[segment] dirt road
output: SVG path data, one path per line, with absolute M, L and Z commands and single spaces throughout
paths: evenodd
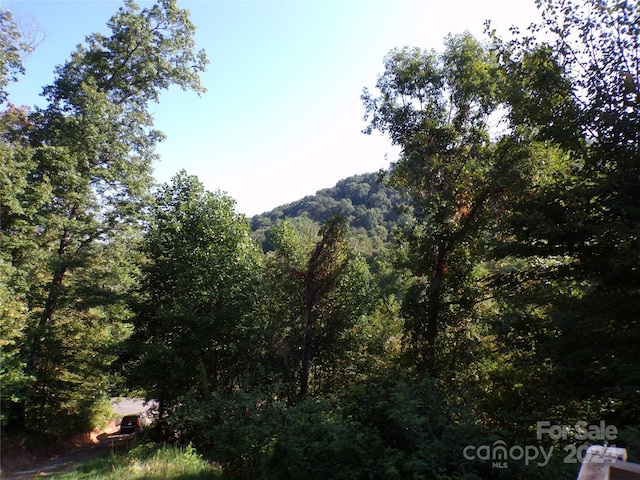
M 104 433 L 97 438 L 98 442 L 94 444 L 85 445 L 63 454 L 15 472 L 5 473 L 0 470 L 0 479 L 5 480 L 29 480 L 50 475 L 55 472 L 71 470 L 98 457 L 108 454 L 112 448 L 126 447 L 126 443 L 131 441 L 131 435 L 112 435 L 118 428 L 106 429 L 109 434 Z M 144 399 L 120 397 L 112 399 L 112 408 L 115 414 L 119 417 L 129 414 L 137 413 L 142 415 L 143 425 L 149 423 L 151 418 L 149 411 L 154 405 L 153 401 L 146 403 Z
M 72 470 L 99 457 L 107 455 L 114 448 L 124 448 L 131 442 L 133 435 L 106 435 L 96 444 L 84 446 L 67 453 L 48 460 L 42 463 L 21 471 L 3 474 L 0 474 L 1 480 L 26 480 L 37 479 L 66 471 Z

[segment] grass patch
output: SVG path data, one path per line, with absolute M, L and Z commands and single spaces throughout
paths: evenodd
M 162 445 L 148 443 L 136 447 L 126 454 L 111 454 L 107 457 L 101 458 L 88 463 L 70 472 L 55 474 L 48 478 L 59 480 L 206 480 L 221 478 L 222 470 L 213 466 L 204 460 L 195 450 L 192 446 L 182 447 L 171 445 Z

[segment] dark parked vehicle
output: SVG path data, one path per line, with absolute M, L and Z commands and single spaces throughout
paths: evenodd
M 119 434 L 135 434 L 139 433 L 141 426 L 141 422 L 140 415 L 128 415 L 124 416 L 120 424 Z

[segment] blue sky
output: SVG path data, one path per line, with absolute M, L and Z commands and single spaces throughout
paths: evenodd
M 197 28 L 197 49 L 204 48 L 211 62 L 201 79 L 208 92 L 199 98 L 195 93 L 172 89 L 163 94 L 159 104 L 150 104 L 158 128 L 168 136 L 158 149 L 161 159 L 155 166 L 155 178 L 164 183 L 181 168 L 198 177 L 209 190 L 222 190 L 236 200 L 238 212 L 254 215 L 311 194 L 353 174 L 376 171 L 389 165 L 398 153 L 381 135 L 364 136 L 363 108 L 360 99 L 363 87 L 373 88 L 383 69 L 383 57 L 393 48 L 407 45 L 440 50 L 444 36 L 469 30 L 481 39 L 486 18 L 506 36 L 510 25 L 526 26 L 538 16 L 533 0 L 227 0 L 178 0 L 178 5 L 191 11 L 191 18 Z M 106 23 L 122 2 L 114 0 L 0 0 L 0 7 L 11 10 L 22 23 L 37 24 L 46 37 L 25 63 L 27 74 L 9 89 L 11 102 L 18 105 L 39 104 L 42 87 L 53 82 L 54 67 L 64 62 L 78 43 L 95 31 L 107 32 Z

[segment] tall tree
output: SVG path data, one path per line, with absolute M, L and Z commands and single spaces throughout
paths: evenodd
M 234 211 L 234 201 L 225 195 L 205 191 L 203 185 L 195 178 L 181 171 L 168 185 L 161 186 L 151 213 L 151 220 L 144 244 L 145 262 L 142 267 L 142 282 L 134 322 L 134 332 L 129 341 L 125 373 L 133 388 L 143 388 L 147 395 L 160 403 L 162 420 L 178 408 L 187 394 L 196 399 L 206 398 L 213 392 L 228 392 L 256 374 L 253 369 L 257 364 L 254 351 L 261 343 L 262 327 L 256 313 L 261 300 L 260 293 L 261 256 L 258 246 L 251 240 L 248 219 Z
M 510 211 L 503 242 L 497 251 L 506 259 L 524 266 L 519 272 L 500 271 L 498 277 L 505 304 L 505 318 L 517 319 L 502 326 L 503 338 L 530 338 L 524 349 L 537 354 L 536 362 L 555 366 L 538 376 L 547 401 L 537 406 L 542 411 L 557 410 L 562 415 L 586 415 L 624 425 L 638 416 L 637 388 L 640 383 L 640 367 L 635 349 L 640 333 L 636 312 L 640 306 L 638 264 L 640 253 L 640 149 L 639 136 L 640 11 L 637 2 L 612 2 L 604 0 L 564 1 L 540 1 L 545 23 L 510 41 L 496 40 L 496 48 L 509 81 L 508 98 L 513 135 L 525 141 L 544 141 L 552 144 L 565 160 L 536 181 L 535 188 Z M 587 358 L 593 361 L 588 384 L 576 380 Z M 536 324 L 537 335 L 522 334 Z
M 59 147 L 59 153 L 39 158 L 38 173 L 52 179 L 54 201 L 51 205 L 59 235 L 56 241 L 58 261 L 53 273 L 38 327 L 43 330 L 54 316 L 65 276 L 74 259 L 81 255 L 84 246 L 98 239 L 104 239 L 122 223 L 133 219 L 151 183 L 150 169 L 156 143 L 164 137 L 160 132 L 152 129 L 153 118 L 146 108 L 150 100 L 158 101 L 160 92 L 173 84 L 203 92 L 197 73 L 205 68 L 206 59 L 203 52 L 194 54 L 193 26 L 188 17 L 188 11 L 178 9 L 174 0 L 164 0 L 151 8 L 142 10 L 131 0 L 107 23 L 113 32 L 110 38 L 97 33 L 86 38 L 86 46 L 80 45 L 67 63 L 57 68 L 57 80 L 44 90 L 50 106 L 33 115 L 37 125 L 32 142 Z M 34 346 L 34 355 L 39 349 L 38 340 Z
M 301 358 L 302 339 L 304 335 L 304 307 L 301 290 L 301 272 L 317 237 L 318 227 L 310 220 L 303 218 L 301 224 L 296 227 L 290 220 L 282 221 L 269 229 L 267 237 L 271 251 L 265 255 L 265 286 L 266 292 L 264 308 L 267 321 L 266 335 L 269 342 L 272 362 L 268 367 L 274 377 L 282 379 L 284 396 L 289 403 L 294 403 L 298 396 Z
M 267 254 L 266 268 L 268 333 L 272 348 L 284 372 L 288 401 L 293 402 L 307 396 L 311 385 L 318 391 L 324 388 L 332 389 L 329 377 L 337 377 L 335 382 L 340 382 L 340 365 L 348 364 L 350 351 L 353 347 L 346 334 L 374 309 L 375 294 L 368 266 L 364 259 L 353 255 L 345 219 L 341 217 L 333 217 L 327 220 L 318 233 L 319 240 L 300 234 L 286 220 L 272 228 L 270 238 L 274 251 Z
M 308 391 L 314 334 L 317 322 L 320 316 L 322 302 L 335 287 L 337 280 L 344 270 L 349 260 L 349 245 L 346 237 L 347 229 L 345 220 L 341 217 L 334 217 L 325 223 L 319 234 L 321 238 L 316 245 L 306 265 L 305 271 L 301 272 L 304 285 L 304 335 L 302 349 L 302 366 L 299 397 L 304 398 Z
M 31 227 L 38 251 L 45 260 L 38 265 L 38 273 L 31 278 L 29 312 L 28 343 L 22 348 L 30 375 L 35 378 L 28 419 L 35 423 L 47 420 L 52 400 L 60 396 L 52 379 L 58 376 L 53 355 L 65 342 L 64 323 L 74 318 L 80 323 L 85 314 L 75 309 L 85 304 L 75 302 L 77 281 L 86 275 L 103 249 L 118 243 L 117 239 L 138 223 L 151 183 L 151 163 L 155 158 L 154 147 L 164 136 L 153 128 L 153 118 L 148 109 L 149 100 L 158 101 L 160 92 L 173 84 L 203 92 L 198 75 L 206 65 L 204 52 L 194 52 L 193 27 L 186 10 L 179 9 L 174 0 L 161 0 L 153 7 L 142 9 L 133 1 L 127 0 L 108 23 L 112 35 L 93 34 L 75 50 L 69 61 L 57 68 L 55 82 L 43 90 L 49 106 L 31 113 L 21 129 L 3 132 L 17 142 L 21 142 L 31 149 L 30 157 L 23 163 L 12 163 L 16 168 L 22 164 L 25 186 L 9 203 L 8 217 Z M 35 191 L 40 195 L 36 209 L 28 219 L 21 213 L 33 210 L 32 199 Z M 20 249 L 14 249 L 10 255 L 20 254 Z
M 411 352 L 419 369 L 437 375 L 437 342 L 442 329 L 464 319 L 479 296 L 471 277 L 477 259 L 473 258 L 483 232 L 490 223 L 490 219 L 512 193 L 521 189 L 526 183 L 533 157 L 530 151 L 505 137 L 492 139 L 492 124 L 498 117 L 502 103 L 500 92 L 501 76 L 494 56 L 469 34 L 447 37 L 443 53 L 410 48 L 392 51 L 385 60 L 385 70 L 376 83 L 380 94 L 376 98 L 366 90 L 362 96 L 370 124 L 366 132 L 378 130 L 389 135 L 393 143 L 401 147 L 400 157 L 386 174 L 393 185 L 407 192 L 412 204 L 413 221 L 407 224 L 398 242 L 402 266 L 413 273 L 413 281 L 405 297 L 403 308 Z
M 27 187 L 26 174 L 33 151 L 13 132 L 23 130 L 28 123 L 28 110 L 10 105 L 0 116 L 0 247 L 0 349 L 0 382 L 3 386 L 0 396 L 3 421 L 11 411 L 10 400 L 17 400 L 21 389 L 28 379 L 24 371 L 25 366 L 20 354 L 20 342 L 25 333 L 28 308 L 25 292 L 29 290 L 25 286 L 28 273 L 20 270 L 18 257 L 24 256 L 24 247 L 20 255 L 16 251 L 28 241 L 24 235 L 18 235 L 20 226 L 16 225 L 19 216 L 28 217 L 28 213 L 24 211 L 17 200 Z M 31 52 L 34 46 L 24 38 L 11 12 L 0 8 L 0 104 L 4 103 L 8 96 L 6 88 L 9 83 L 17 80 L 17 75 L 24 72 L 22 60 L 24 56 Z M 26 207 L 39 204 L 36 195 Z M 17 235 L 22 239 L 14 241 Z

